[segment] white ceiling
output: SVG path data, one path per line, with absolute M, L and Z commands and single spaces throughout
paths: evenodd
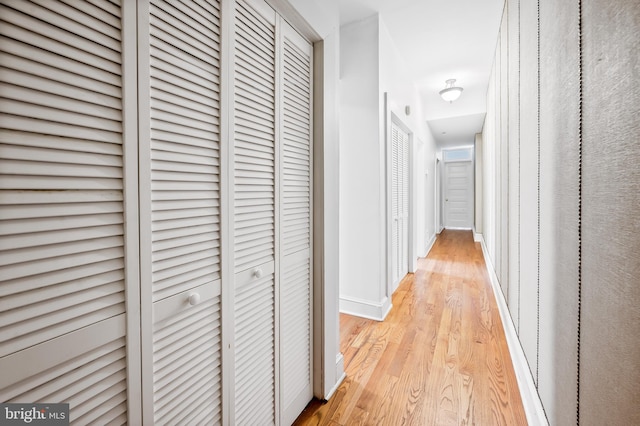
M 439 145 L 444 146 L 473 143 L 475 133 L 481 132 L 486 106 L 486 93 L 499 30 L 500 21 L 505 0 L 338 0 L 341 20 L 341 25 L 360 20 L 379 13 L 400 54 L 405 60 L 409 71 L 423 100 L 425 117 Z M 456 84 L 464 89 L 461 97 L 453 103 L 444 102 L 437 93 L 445 87 L 445 79 L 456 78 Z

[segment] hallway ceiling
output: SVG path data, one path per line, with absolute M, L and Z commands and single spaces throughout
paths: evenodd
M 425 106 L 425 119 L 429 124 L 439 146 L 445 147 L 473 143 L 475 133 L 481 132 L 486 106 L 486 96 L 504 2 L 499 0 L 338 0 L 341 23 L 343 25 L 366 18 L 379 13 L 400 54 L 406 62 L 410 75 L 414 81 Z M 446 103 L 437 93 L 445 87 L 445 79 L 456 78 L 456 84 L 464 88 L 462 95 L 456 102 Z

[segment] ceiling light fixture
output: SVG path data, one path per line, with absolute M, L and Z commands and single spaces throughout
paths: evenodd
M 445 89 L 441 90 L 439 93 L 442 98 L 446 101 L 451 103 L 459 98 L 464 88 L 454 86 L 456 79 L 446 79 L 446 85 Z

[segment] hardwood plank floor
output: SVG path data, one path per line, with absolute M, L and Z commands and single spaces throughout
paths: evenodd
M 312 401 L 294 424 L 305 425 L 527 425 L 526 419 L 502 325 L 479 243 L 474 243 L 471 231 L 444 230 L 439 236 L 427 258 L 420 259 L 417 272 L 406 277 L 393 295 L 393 308 L 384 323 L 340 314 L 340 347 L 344 357 L 346 378 L 329 402 Z

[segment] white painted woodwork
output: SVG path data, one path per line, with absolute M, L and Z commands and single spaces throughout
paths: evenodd
M 233 221 L 234 247 L 234 357 L 234 424 L 274 424 L 276 420 L 276 347 L 276 272 L 275 268 L 276 238 L 276 13 L 261 1 L 236 1 L 234 24 L 234 99 L 233 158 L 234 180 L 233 190 L 234 206 Z M 261 274 L 243 272 L 251 270 L 262 270 Z
M 75 3 L 2 1 L 0 92 L 0 213 L 0 337 L 1 401 L 70 402 L 72 422 L 108 424 L 291 424 L 312 397 L 312 321 L 312 45 L 262 0 L 241 0 L 225 3 L 229 27 L 224 26 L 220 0 L 185 2 L 145 0 L 120 6 L 114 1 Z M 229 279 L 223 284 L 223 267 Z
M 140 49 L 142 75 L 149 75 L 139 81 L 144 100 L 141 104 L 141 175 L 141 231 L 143 246 L 142 273 L 144 285 L 142 296 L 147 305 L 151 303 L 151 315 L 143 315 L 143 331 L 152 350 L 145 354 L 143 387 L 147 408 L 145 418 L 158 424 L 181 424 L 203 422 L 222 423 L 221 305 L 220 170 L 220 73 L 221 51 L 220 2 L 190 3 L 151 0 L 140 15 L 149 19 L 140 25 L 146 32 L 147 45 Z
M 77 424 L 127 422 L 127 380 L 125 275 L 125 196 L 123 144 L 123 59 L 121 11 L 118 2 L 90 4 L 53 2 L 3 1 L 0 10 L 3 21 L 0 27 L 0 159 L 0 368 L 0 400 L 11 402 L 70 402 L 70 421 Z
M 279 47 L 280 51 L 279 83 L 281 98 L 279 105 L 279 155 L 280 189 L 279 232 L 280 238 L 279 267 L 279 331 L 281 424 L 291 424 L 302 411 L 313 396 L 312 369 L 312 288 L 311 284 L 312 268 L 312 134 L 312 45 L 281 19 Z
M 471 229 L 473 221 L 473 165 L 472 161 L 455 161 L 453 162 L 445 162 L 444 173 L 444 186 L 445 188 L 444 201 L 445 228 L 456 228 Z
M 409 134 L 392 121 L 391 132 L 392 158 L 391 162 L 392 174 L 391 184 L 392 220 L 392 257 L 391 261 L 393 288 L 394 290 L 400 281 L 409 271 L 408 248 L 409 240 Z

